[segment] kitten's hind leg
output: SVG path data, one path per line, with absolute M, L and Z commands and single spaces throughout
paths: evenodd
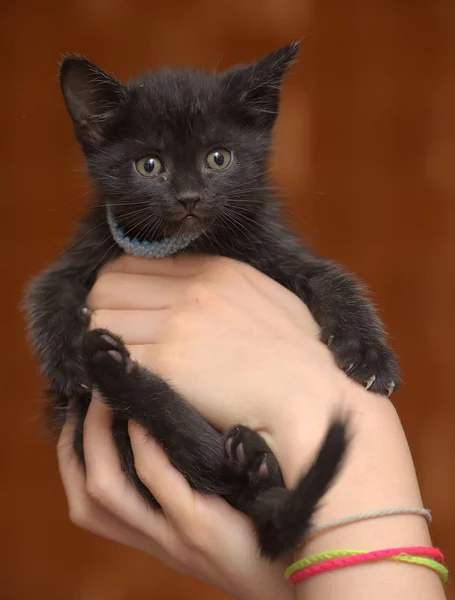
M 227 433 L 225 441 L 226 466 L 239 476 L 245 475 L 247 482 L 240 494 L 230 502 L 237 508 L 248 515 L 253 520 L 261 551 L 264 556 L 273 559 L 292 551 L 305 538 L 320 501 L 332 483 L 340 467 L 348 446 L 347 421 L 336 417 L 330 425 L 325 437 L 314 460 L 307 471 L 303 473 L 295 488 L 291 490 L 284 487 L 277 461 L 261 436 L 245 427 L 237 426 Z
M 171 461 L 183 474 L 194 488 L 204 493 L 212 493 L 222 495 L 228 493 L 227 483 L 222 481 L 223 455 L 222 436 L 166 382 L 157 375 L 133 361 L 121 338 L 106 330 L 98 329 L 87 332 L 84 337 L 84 357 L 88 372 L 94 385 L 99 391 L 103 399 L 112 409 L 117 420 L 124 422 L 124 433 L 128 419 L 136 421 L 164 448 Z M 121 434 L 122 444 L 117 446 L 121 455 L 122 464 L 129 477 L 136 485 L 139 481 L 135 472 L 130 446 L 124 443 L 125 435 Z

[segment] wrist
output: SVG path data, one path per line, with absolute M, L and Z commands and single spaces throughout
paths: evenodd
M 312 340 L 306 339 L 303 348 L 293 346 L 280 350 L 280 370 L 276 373 L 271 369 L 266 381 L 263 376 L 259 388 L 263 409 L 263 420 L 268 426 L 260 431 L 279 461 L 287 487 L 292 487 L 300 476 L 303 467 L 310 462 L 327 431 L 331 419 L 336 411 L 356 412 L 354 395 L 346 393 L 346 383 L 350 382 L 342 371 L 335 365 L 330 351 L 317 339 Z M 278 397 L 282 402 L 277 402 Z
M 334 387 L 331 401 L 315 407 L 317 418 L 313 420 L 313 410 L 304 426 L 305 414 L 287 423 L 288 430 L 277 427 L 273 440 L 287 486 L 292 486 L 313 458 L 325 433 L 333 410 L 343 406 L 350 416 L 352 437 L 344 465 L 332 487 L 325 496 L 313 520 L 314 526 L 322 525 L 360 513 L 366 513 L 393 508 L 421 508 L 422 501 L 413 463 L 405 435 L 396 411 L 390 401 L 367 392 L 345 377 L 339 388 Z M 339 570 L 316 577 L 295 586 L 296 598 L 328 599 L 349 598 L 412 598 L 422 600 L 429 598 L 444 598 L 443 589 L 435 572 L 412 565 L 390 561 Z M 307 538 L 304 545 L 295 551 L 294 560 L 329 551 L 348 550 L 361 550 L 370 551 L 407 546 L 432 546 L 427 523 L 421 515 L 398 515 L 362 521 L 323 531 Z
M 317 452 L 331 422 L 335 415 L 347 417 L 349 443 L 343 467 L 336 481 L 336 486 L 357 483 L 363 489 L 366 483 L 377 485 L 378 479 L 392 476 L 400 470 L 406 469 L 407 473 L 415 475 L 407 441 L 397 413 L 392 403 L 387 399 L 364 390 L 361 386 L 341 374 L 341 378 L 335 381 L 321 394 L 315 394 L 313 402 L 303 410 L 297 398 L 277 421 L 273 434 L 273 440 L 287 485 L 292 487 L 303 471 L 312 461 Z M 392 459 L 397 454 L 398 462 Z
M 419 508 L 423 506 L 412 458 L 402 426 L 395 409 L 389 400 L 363 391 L 358 385 L 348 382 L 348 397 L 345 404 L 351 418 L 352 438 L 344 464 L 336 480 L 324 499 L 314 519 L 314 525 L 321 525 L 356 514 L 365 513 L 391 508 Z M 352 524 L 315 535 L 307 544 L 305 554 L 341 548 L 371 548 L 396 547 L 406 545 L 427 545 L 431 543 L 426 522 L 421 516 L 398 515 Z M 305 466 L 298 458 L 297 445 L 286 463 L 282 467 L 286 481 L 295 481 Z M 318 450 L 315 444 L 314 452 Z

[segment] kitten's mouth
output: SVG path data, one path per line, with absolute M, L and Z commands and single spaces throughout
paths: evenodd
M 207 225 L 206 220 L 202 217 L 193 213 L 189 213 L 183 217 L 176 219 L 171 222 L 171 226 L 174 233 L 181 233 L 185 234 L 198 232 L 202 233 Z

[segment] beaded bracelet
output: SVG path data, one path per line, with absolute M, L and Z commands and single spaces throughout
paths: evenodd
M 448 575 L 448 570 L 443 564 L 444 558 L 441 552 L 434 547 L 406 547 L 369 552 L 364 550 L 345 550 L 320 553 L 295 562 L 286 570 L 285 575 L 290 584 L 295 584 L 316 575 L 338 569 L 381 560 L 391 560 L 424 566 L 437 572 L 443 584 L 447 583 Z

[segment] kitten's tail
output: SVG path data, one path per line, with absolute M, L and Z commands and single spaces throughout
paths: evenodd
M 284 488 L 274 488 L 261 492 L 256 499 L 250 515 L 255 525 L 262 554 L 270 559 L 274 559 L 295 549 L 298 544 L 303 541 L 311 526 L 312 518 L 322 498 L 332 483 L 340 468 L 349 444 L 348 423 L 345 418 L 335 417 L 331 423 L 325 437 L 313 462 L 309 468 L 301 477 L 296 487 L 292 491 Z

